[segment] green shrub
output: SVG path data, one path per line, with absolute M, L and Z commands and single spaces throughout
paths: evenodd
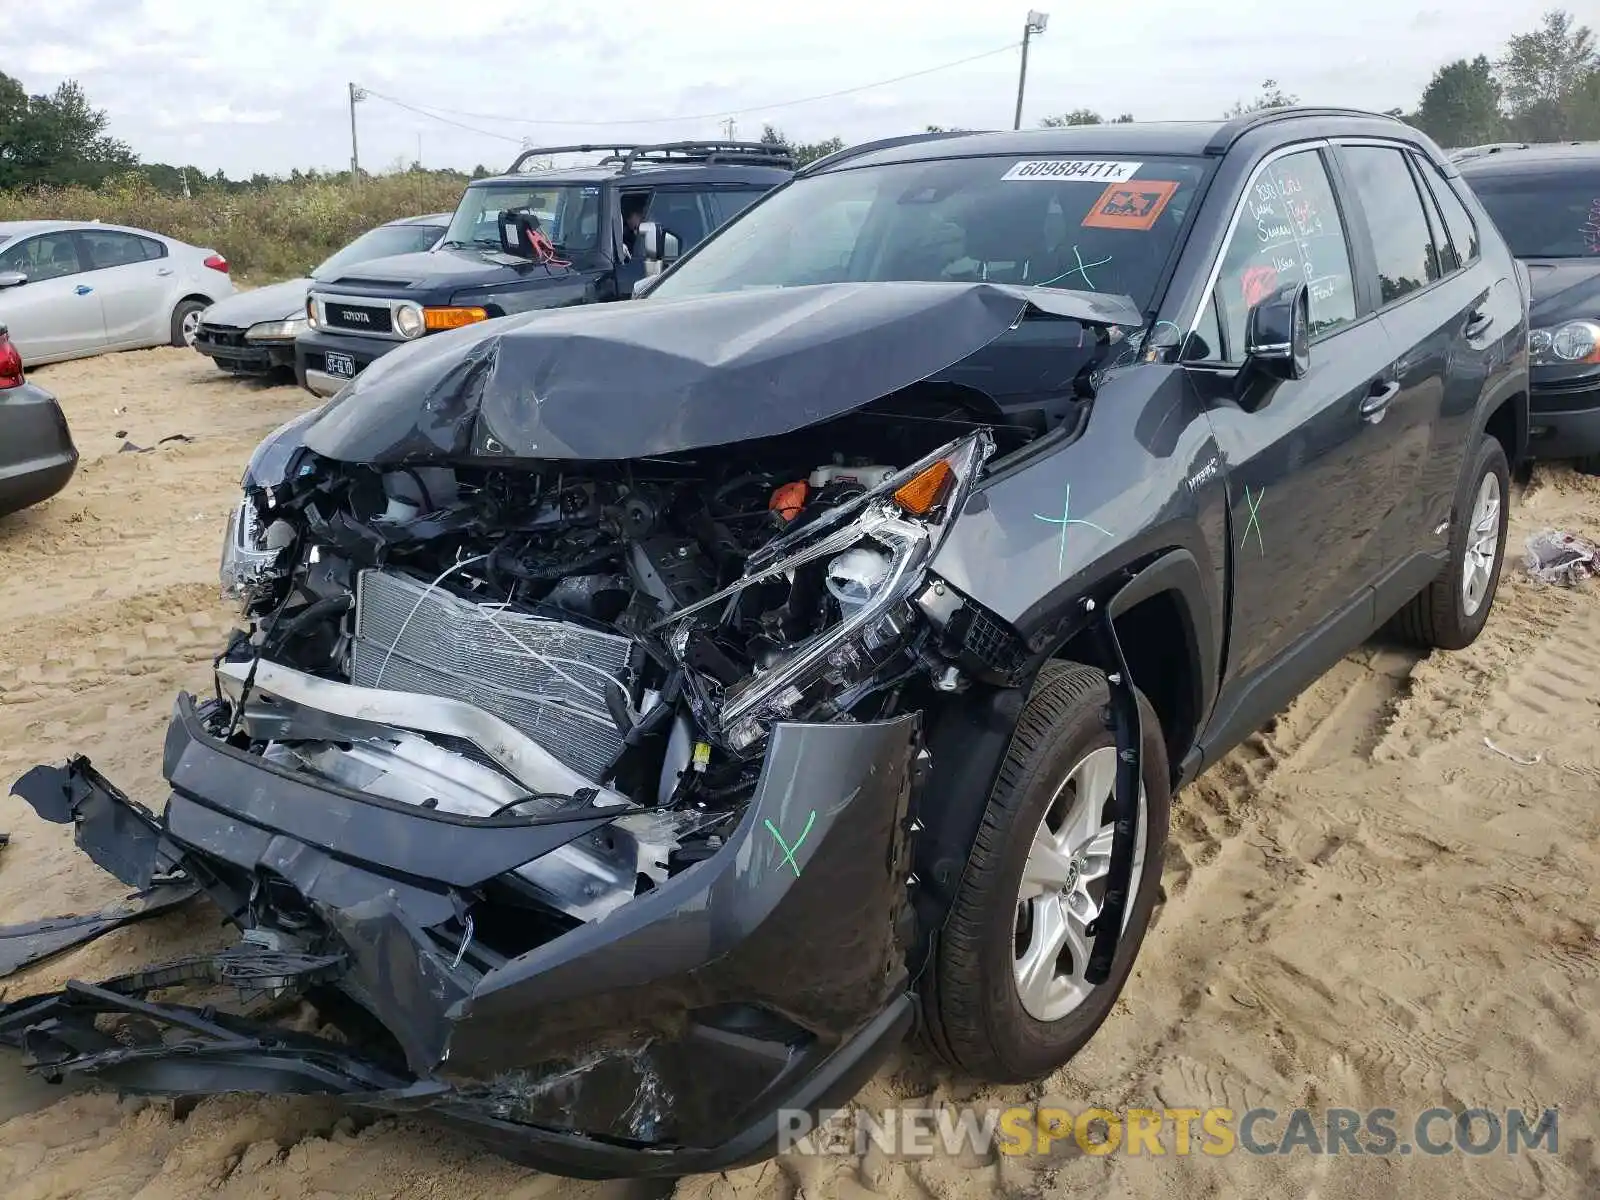
M 97 188 L 73 187 L 0 192 L 0 220 L 52 219 L 94 220 L 146 229 L 219 252 L 228 259 L 234 274 L 256 283 L 297 276 L 374 225 L 398 218 L 452 210 L 467 180 L 429 173 L 400 173 L 362 178 L 359 182 L 288 181 L 245 192 L 202 191 L 190 198 L 161 193 L 139 174 L 124 175 Z

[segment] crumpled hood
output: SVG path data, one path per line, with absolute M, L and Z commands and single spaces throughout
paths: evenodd
M 1129 297 L 998 284 L 896 282 L 763 289 L 668 301 L 648 299 L 524 314 L 425 338 L 388 354 L 363 371 L 306 430 L 305 444 L 317 454 L 339 461 L 388 464 L 471 457 L 606 460 L 640 458 L 784 434 L 837 417 L 942 371 L 988 345 L 1033 309 L 1101 326 L 1143 327 L 1144 317 Z
M 245 329 L 258 322 L 281 321 L 304 314 L 307 291 L 313 280 L 306 278 L 299 278 L 240 292 L 209 306 L 201 317 L 205 323 L 224 327 Z
M 1600 258 L 1590 259 L 1526 259 L 1532 293 L 1530 316 L 1531 324 L 1537 328 L 1547 328 L 1578 318 L 1600 319 Z

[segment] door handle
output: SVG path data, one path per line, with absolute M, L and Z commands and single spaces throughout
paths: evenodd
M 1475 309 L 1469 316 L 1463 330 L 1464 336 L 1471 338 L 1476 337 L 1487 331 L 1493 322 L 1493 316 Z
M 156 273 L 160 276 L 170 276 L 175 272 L 170 268 L 159 268 Z
M 75 291 L 76 294 L 81 296 L 90 294 L 94 289 L 90 286 L 81 284 L 76 286 Z
M 1359 410 L 1363 417 L 1374 423 L 1381 418 L 1389 404 L 1400 390 L 1400 383 L 1392 381 L 1379 386 L 1375 385 L 1374 389 L 1361 402 Z

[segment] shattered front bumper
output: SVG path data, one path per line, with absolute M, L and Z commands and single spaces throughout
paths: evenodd
M 915 715 L 877 723 L 775 726 L 756 791 L 735 832 L 718 852 L 612 912 L 483 972 L 462 960 L 459 917 L 476 887 L 606 822 L 537 825 L 439 814 L 328 785 L 234 749 L 208 733 L 190 696 L 180 696 L 166 739 L 164 769 L 173 791 L 161 818 L 119 794 L 83 761 L 32 770 L 14 789 L 47 819 L 74 821 L 79 845 L 99 863 L 136 887 L 176 875 L 192 878 L 236 922 L 249 926 L 264 894 L 282 911 L 303 910 L 333 934 L 339 953 L 285 965 L 279 985 L 329 985 L 376 1017 L 399 1048 L 392 1059 L 195 1009 L 148 1002 L 146 980 L 81 985 L 0 1008 L 0 1039 L 24 1046 L 46 1076 L 95 1075 L 124 1090 L 153 1092 L 316 1091 L 391 1111 L 423 1109 L 474 1132 L 511 1160 L 578 1177 L 671 1176 L 755 1162 L 774 1153 L 782 1111 L 835 1108 L 855 1093 L 912 1024 L 906 989 L 908 813 L 920 733 Z M 110 1012 L 167 1032 L 137 1046 L 96 1033 L 95 1018 Z

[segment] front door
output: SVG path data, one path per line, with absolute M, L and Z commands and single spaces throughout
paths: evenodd
M 1377 535 L 1398 499 L 1394 452 L 1384 428 L 1370 419 L 1372 407 L 1393 396 L 1392 353 L 1386 331 L 1365 301 L 1322 151 L 1312 147 L 1269 161 L 1254 176 L 1191 348 L 1191 374 L 1209 409 L 1229 491 L 1233 588 L 1226 670 L 1230 683 L 1241 688 L 1322 629 L 1337 615 L 1370 601 L 1370 586 L 1383 565 Z M 1237 402 L 1248 310 L 1281 285 L 1302 282 L 1310 285 L 1311 367 L 1304 379 L 1252 386 L 1253 410 Z
M 0 323 L 7 327 L 26 364 L 60 359 L 95 351 L 105 346 L 105 331 L 101 300 L 94 286 L 93 274 L 84 269 L 75 235 L 67 230 L 26 237 L 0 252 L 0 273 L 16 271 L 28 276 L 26 283 L 0 290 Z

